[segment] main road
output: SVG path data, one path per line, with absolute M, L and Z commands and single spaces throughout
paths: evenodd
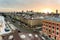
M 11 18 L 8 16 L 6 19 L 6 21 L 8 21 L 15 26 L 22 32 L 31 32 L 32 34 L 33 30 L 32 29 L 28 29 L 26 28 L 22 25 L 21 24 L 20 22 Z M 14 20 L 14 22 L 12 21 Z

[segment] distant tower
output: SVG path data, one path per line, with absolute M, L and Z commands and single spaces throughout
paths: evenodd
M 58 10 L 56 10 L 56 14 L 58 14 Z
M 22 13 L 24 13 L 24 10 L 22 10 Z

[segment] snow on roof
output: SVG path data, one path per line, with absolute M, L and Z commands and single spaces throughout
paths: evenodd
M 60 22 L 60 17 L 56 17 L 46 16 L 45 19 L 48 20 Z
M 0 23 L 2 26 L 0 28 L 0 35 L 7 34 L 11 32 L 11 30 L 9 28 L 10 31 L 6 32 L 5 30 L 7 26 L 5 25 L 6 23 L 4 19 L 6 19 L 2 16 L 0 16 Z

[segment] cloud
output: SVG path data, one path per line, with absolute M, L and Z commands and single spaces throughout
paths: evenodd
M 39 9 L 46 6 L 49 6 L 51 7 L 55 5 L 56 6 L 57 5 L 57 6 L 60 6 L 60 0 L 0 0 L 0 8 L 21 8 L 21 9 L 35 9 L 36 8 L 37 9 L 37 8 Z M 56 8 L 56 7 L 55 8 Z M 58 7 L 57 7 L 58 8 Z
M 9 7 L 12 6 L 10 7 L 15 6 L 26 6 L 31 5 L 29 6 L 33 5 L 38 4 L 36 5 L 43 4 L 60 4 L 60 1 L 59 3 L 60 0 L 4 0 L 0 0 L 0 4 L 1 6 L 5 6 Z
M 38 3 L 40 3 L 39 0 L 0 0 L 0 7 L 5 8 L 18 8 L 29 7 L 33 6 Z

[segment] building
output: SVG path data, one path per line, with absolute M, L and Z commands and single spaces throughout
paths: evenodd
M 58 10 L 56 10 L 56 14 L 58 14 Z
M 10 28 L 5 21 L 5 18 L 2 16 L 0 16 L 0 40 L 4 40 L 3 37 L 4 35 L 9 35 L 10 32 L 11 34 L 11 29 Z M 5 36 L 5 37 L 6 37 L 7 36 Z
M 25 24 L 29 27 L 33 28 L 42 24 L 41 21 L 41 20 L 45 18 L 41 15 L 43 14 L 35 13 L 24 13 L 14 16 L 17 18 L 15 19 L 21 20 L 19 21 Z
M 60 40 L 60 18 L 58 17 L 59 18 L 53 17 L 47 17 L 49 16 L 45 17 L 44 21 L 43 19 L 42 21 L 43 25 L 42 28 L 42 32 L 47 36 L 50 38 L 51 38 L 55 40 Z

